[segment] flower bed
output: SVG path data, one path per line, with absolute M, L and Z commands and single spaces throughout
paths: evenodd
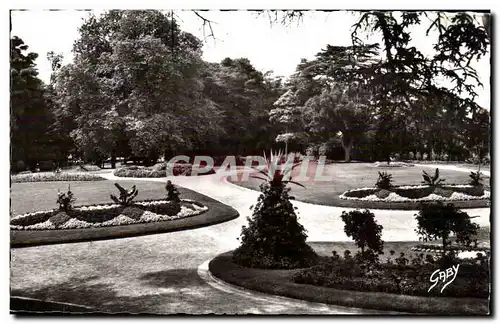
M 67 212 L 58 210 L 42 211 L 15 216 L 11 220 L 10 228 L 14 230 L 38 230 L 92 228 L 123 225 L 167 221 L 198 215 L 208 210 L 208 208 L 196 202 L 184 199 L 179 204 L 166 200 L 147 200 L 137 202 L 128 206 L 124 206 L 116 204 L 88 205 L 75 207 Z
M 177 176 L 181 175 L 190 176 L 192 171 L 192 164 L 186 163 L 177 163 L 172 165 L 168 165 L 168 171 L 166 163 L 159 163 L 151 167 L 142 167 L 134 166 L 117 169 L 114 173 L 115 176 L 121 177 L 144 178 L 155 178 L 166 177 L 168 173 L 168 175 L 172 175 Z M 213 169 L 203 173 L 198 173 L 203 175 L 216 173 Z
M 454 297 L 469 297 L 487 299 L 489 295 L 489 264 L 488 259 L 483 257 L 471 260 L 461 260 L 459 270 L 453 283 L 441 291 L 442 284 L 430 291 L 429 276 L 437 269 L 446 268 L 446 266 L 428 257 L 424 259 L 423 253 L 420 256 L 411 260 L 401 257 L 392 262 L 382 263 L 368 267 L 352 257 L 325 258 L 320 264 L 298 272 L 294 277 L 294 282 L 301 284 L 307 284 L 339 289 L 373 292 L 393 293 L 417 296 Z
M 378 202 L 412 202 L 449 201 L 489 200 L 490 196 L 490 192 L 485 190 L 481 187 L 469 185 L 449 185 L 436 187 L 422 185 L 418 186 L 404 186 L 394 187 L 384 193 L 386 195 L 380 195 L 380 189 L 376 188 L 365 188 L 353 189 L 345 192 L 339 196 L 339 199 Z
M 89 173 L 73 172 L 70 173 L 66 172 L 62 172 L 58 173 L 54 172 L 42 172 L 38 173 L 24 174 L 11 175 L 11 182 L 14 183 L 36 182 L 55 181 L 95 181 L 106 180 L 106 179 L 96 174 Z
M 414 165 L 409 163 L 401 162 L 390 162 L 389 164 L 386 162 L 380 162 L 378 161 L 373 164 L 374 167 L 388 168 L 397 167 L 413 167 Z

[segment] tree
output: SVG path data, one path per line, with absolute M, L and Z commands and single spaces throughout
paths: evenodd
M 34 169 L 39 161 L 56 161 L 62 159 L 61 155 L 54 146 L 53 138 L 50 128 L 53 121 L 53 117 L 48 107 L 45 96 L 45 86 L 38 76 L 35 61 L 39 55 L 32 52 L 26 53 L 28 47 L 18 36 L 13 36 L 10 41 L 10 72 L 11 90 L 10 95 L 11 113 L 10 117 L 11 131 L 11 169 L 21 171 L 25 166 Z
M 217 145 L 221 151 L 244 154 L 254 154 L 268 148 L 273 139 L 275 132 L 268 120 L 268 114 L 272 104 L 281 93 L 281 79 L 273 77 L 271 72 L 263 73 L 256 70 L 248 59 L 244 58 L 232 59 L 227 57 L 220 63 L 207 63 L 202 74 L 204 85 L 204 93 L 216 106 L 221 111 L 224 132 L 227 136 Z
M 341 218 L 345 224 L 344 229 L 347 236 L 352 238 L 361 250 L 361 256 L 369 259 L 378 257 L 378 255 L 383 253 L 383 242 L 381 239 L 382 231 L 383 227 L 376 222 L 374 218 L 374 214 L 367 210 L 362 212 L 358 210 L 355 210 L 350 212 L 342 212 Z
M 326 90 L 320 95 L 312 98 L 308 100 L 305 106 L 304 113 L 308 122 L 307 127 L 314 132 L 319 132 L 336 135 L 339 131 L 342 137 L 341 142 L 345 152 L 345 161 L 350 163 L 352 149 L 356 141 L 362 138 L 370 126 L 370 121 L 371 117 L 366 98 L 359 95 L 359 91 L 355 85 L 349 85 L 340 84 L 333 86 L 330 90 Z
M 295 209 L 291 202 L 289 183 L 297 183 L 285 179 L 287 172 L 291 172 L 292 168 L 284 169 L 279 169 L 280 161 L 286 157 L 278 153 L 278 155 L 272 155 L 268 161 L 268 172 L 259 172 L 267 178 L 260 178 L 265 181 L 261 186 L 261 194 L 256 205 L 253 209 L 252 217 L 248 219 L 248 226 L 243 226 L 241 234 L 241 245 L 233 252 L 233 258 L 235 262 L 247 267 L 266 268 L 296 268 L 312 266 L 317 260 L 317 255 L 306 243 L 307 236 L 303 227 L 298 221 Z
M 449 239 L 452 233 L 455 234 L 457 243 L 461 243 L 468 247 L 472 242 L 472 237 L 476 235 L 479 228 L 477 224 L 471 222 L 469 215 L 465 212 L 461 211 L 452 204 L 443 205 L 441 202 L 430 204 L 422 204 L 419 213 L 415 215 L 418 228 L 415 230 L 423 241 L 441 239 L 443 252 L 445 257 L 447 249 L 451 243 Z
M 59 116 L 76 120 L 71 136 L 85 157 L 100 160 L 110 157 L 113 165 L 117 155 L 130 154 L 141 157 L 150 163 L 162 154 L 191 147 L 216 132 L 218 123 L 218 113 L 212 102 L 202 95 L 203 86 L 200 80 L 201 54 L 201 42 L 191 34 L 181 31 L 175 20 L 158 11 L 150 10 L 128 11 L 112 10 L 98 17 L 92 16 L 79 28 L 80 37 L 74 44 L 75 57 L 72 63 L 60 70 L 56 88 L 61 109 Z

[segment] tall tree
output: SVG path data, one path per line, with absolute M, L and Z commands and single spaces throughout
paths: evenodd
M 79 28 L 80 36 L 74 47 L 75 57 L 73 63 L 61 69 L 57 88 L 62 109 L 61 115 L 71 115 L 76 122 L 71 134 L 77 145 L 88 159 L 93 156 L 98 161 L 110 156 L 113 163 L 117 155 L 133 154 L 152 162 L 160 155 L 193 146 L 196 141 L 208 137 L 216 131 L 218 114 L 213 103 L 202 95 L 203 86 L 200 80 L 201 52 L 201 42 L 191 34 L 183 32 L 175 21 L 161 12 L 152 10 L 128 11 L 112 10 L 98 17 L 92 16 Z
M 10 95 L 11 113 L 10 117 L 11 131 L 11 165 L 14 170 L 22 170 L 25 166 L 34 169 L 38 161 L 51 160 L 53 161 L 61 159 L 59 152 L 53 148 L 50 133 L 50 127 L 53 121 L 52 116 L 46 104 L 44 95 L 45 91 L 43 82 L 39 79 L 35 61 L 39 55 L 32 52 L 26 53 L 28 46 L 19 37 L 15 36 L 10 39 L 10 76 L 11 90 Z

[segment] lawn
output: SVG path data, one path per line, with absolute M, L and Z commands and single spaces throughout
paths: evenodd
M 11 246 L 23 246 L 98 240 L 168 232 L 189 229 L 221 223 L 238 217 L 238 212 L 230 207 L 196 192 L 177 186 L 181 199 L 191 199 L 208 207 L 208 211 L 189 217 L 183 217 L 167 221 L 92 228 L 51 230 L 41 230 L 33 231 L 27 230 L 11 231 Z M 57 190 L 66 190 L 68 182 L 39 182 L 35 183 L 16 183 L 11 186 L 11 200 L 12 216 L 19 214 L 43 210 L 48 210 L 56 208 Z M 75 205 L 95 204 L 112 202 L 109 197 L 110 193 L 117 194 L 117 190 L 114 185 L 114 181 L 105 180 L 96 182 L 71 182 L 71 189 L 75 194 L 77 200 Z M 165 183 L 155 182 L 133 181 L 118 181 L 124 188 L 130 188 L 135 184 L 139 192 L 135 200 L 156 199 L 166 199 Z
M 339 195 L 348 190 L 367 187 L 374 187 L 378 177 L 378 171 L 392 173 L 394 185 L 420 185 L 422 181 L 422 171 L 424 170 L 429 173 L 435 172 L 432 168 L 416 167 L 382 168 L 375 167 L 370 163 L 333 163 L 325 165 L 323 175 L 332 176 L 334 181 L 317 181 L 309 180 L 300 182 L 305 188 L 291 184 L 292 189 L 291 193 L 297 200 L 310 203 L 333 206 L 344 207 L 353 207 L 360 206 L 360 202 L 357 202 L 353 205 L 351 201 L 340 199 Z M 469 181 L 468 173 L 444 169 L 440 171 L 441 177 L 445 179 L 445 184 L 467 184 Z M 242 171 L 238 171 L 238 179 L 227 178 L 230 182 L 254 190 L 259 190 L 259 186 L 263 181 L 253 178 L 246 180 L 242 180 L 241 175 Z M 370 208 L 393 208 L 390 203 L 379 203 L 370 205 L 370 202 L 363 202 L 363 207 Z M 311 167 L 306 174 L 311 180 L 316 171 L 316 167 Z M 292 175 L 292 179 L 296 179 L 301 167 L 297 167 Z M 484 185 L 489 191 L 489 177 L 484 176 Z

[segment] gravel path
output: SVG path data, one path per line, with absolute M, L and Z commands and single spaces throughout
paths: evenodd
M 217 179 L 215 175 L 196 177 L 175 177 L 171 179 L 174 183 L 216 199 L 238 210 L 241 217 L 227 223 L 186 231 L 112 240 L 11 249 L 11 294 L 53 301 L 66 302 L 93 307 L 99 311 L 168 314 L 176 313 L 197 314 L 249 314 L 329 314 L 366 313 L 367 311 L 300 302 L 285 302 L 270 296 L 248 296 L 216 288 L 200 277 L 199 266 L 216 255 L 237 247 L 241 226 L 247 223 L 246 217 L 250 215 L 250 206 L 255 203 L 259 193 Z M 343 231 L 343 224 L 339 216 L 344 208 L 315 205 L 294 201 L 299 213 L 300 221 L 307 230 L 309 241 L 349 241 Z M 414 211 L 374 210 L 377 220 L 384 228 L 383 237 L 384 241 L 418 241 L 415 231 Z M 484 226 L 489 226 L 490 209 L 467 210 L 470 215 L 478 215 L 475 221 Z M 133 179 L 138 180 L 165 182 L 165 178 L 153 179 Z M 110 173 L 102 175 L 110 180 L 118 179 Z

